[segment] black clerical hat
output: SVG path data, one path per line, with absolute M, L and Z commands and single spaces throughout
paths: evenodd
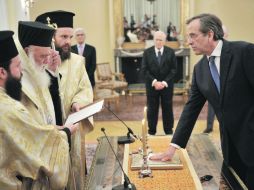
M 57 11 L 47 12 L 40 15 L 36 18 L 36 21 L 41 22 L 45 24 L 56 24 L 57 26 L 57 28 L 66 27 L 74 28 L 73 27 L 73 16 L 75 16 L 75 14 L 74 13 L 60 10 Z
M 30 46 L 28 45 L 33 45 L 38 46 L 47 47 L 51 46 L 52 38 L 54 34 L 55 30 L 55 29 L 44 24 L 39 22 L 27 21 L 19 21 L 18 32 L 18 37 L 21 44 L 23 48 Z
M 1 67 L 3 62 L 4 63 L 10 60 L 18 55 L 18 52 L 12 36 L 13 36 L 14 32 L 12 31 L 0 31 L 0 65 Z

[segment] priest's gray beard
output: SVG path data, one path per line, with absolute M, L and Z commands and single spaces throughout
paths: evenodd
M 33 52 L 31 50 L 28 55 L 32 70 L 34 71 L 33 74 L 35 77 L 33 82 L 41 88 L 48 88 L 50 84 L 50 78 L 46 71 L 45 66 L 47 65 L 43 65 L 39 66 L 36 62 L 34 58 Z

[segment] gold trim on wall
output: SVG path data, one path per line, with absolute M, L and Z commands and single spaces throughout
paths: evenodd
M 117 38 L 123 36 L 123 0 L 113 0 L 113 5 L 114 25 L 115 35 L 115 39 L 119 39 Z
M 188 9 L 190 9 L 189 0 L 181 0 L 181 16 L 180 23 L 181 21 L 180 26 L 180 34 L 183 38 L 185 36 L 186 32 L 186 24 L 185 24 L 187 19 L 188 19 L 190 14 L 190 10 Z

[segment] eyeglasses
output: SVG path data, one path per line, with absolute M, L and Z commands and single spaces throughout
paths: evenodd
M 213 177 L 212 175 L 205 175 L 201 177 L 200 178 L 201 183 L 203 183 L 211 180 Z
M 186 36 L 186 38 L 190 40 L 195 40 L 196 39 L 201 35 L 205 35 L 202 33 L 192 33 Z

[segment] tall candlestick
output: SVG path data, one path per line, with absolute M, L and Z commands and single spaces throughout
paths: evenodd
M 143 178 L 144 177 L 152 177 L 152 173 L 150 167 L 149 168 L 148 163 L 147 146 L 148 148 L 147 143 L 147 107 L 145 107 L 144 110 L 144 119 L 142 121 L 142 137 L 143 153 L 143 163 L 141 167 L 141 169 L 139 173 L 139 176 Z

